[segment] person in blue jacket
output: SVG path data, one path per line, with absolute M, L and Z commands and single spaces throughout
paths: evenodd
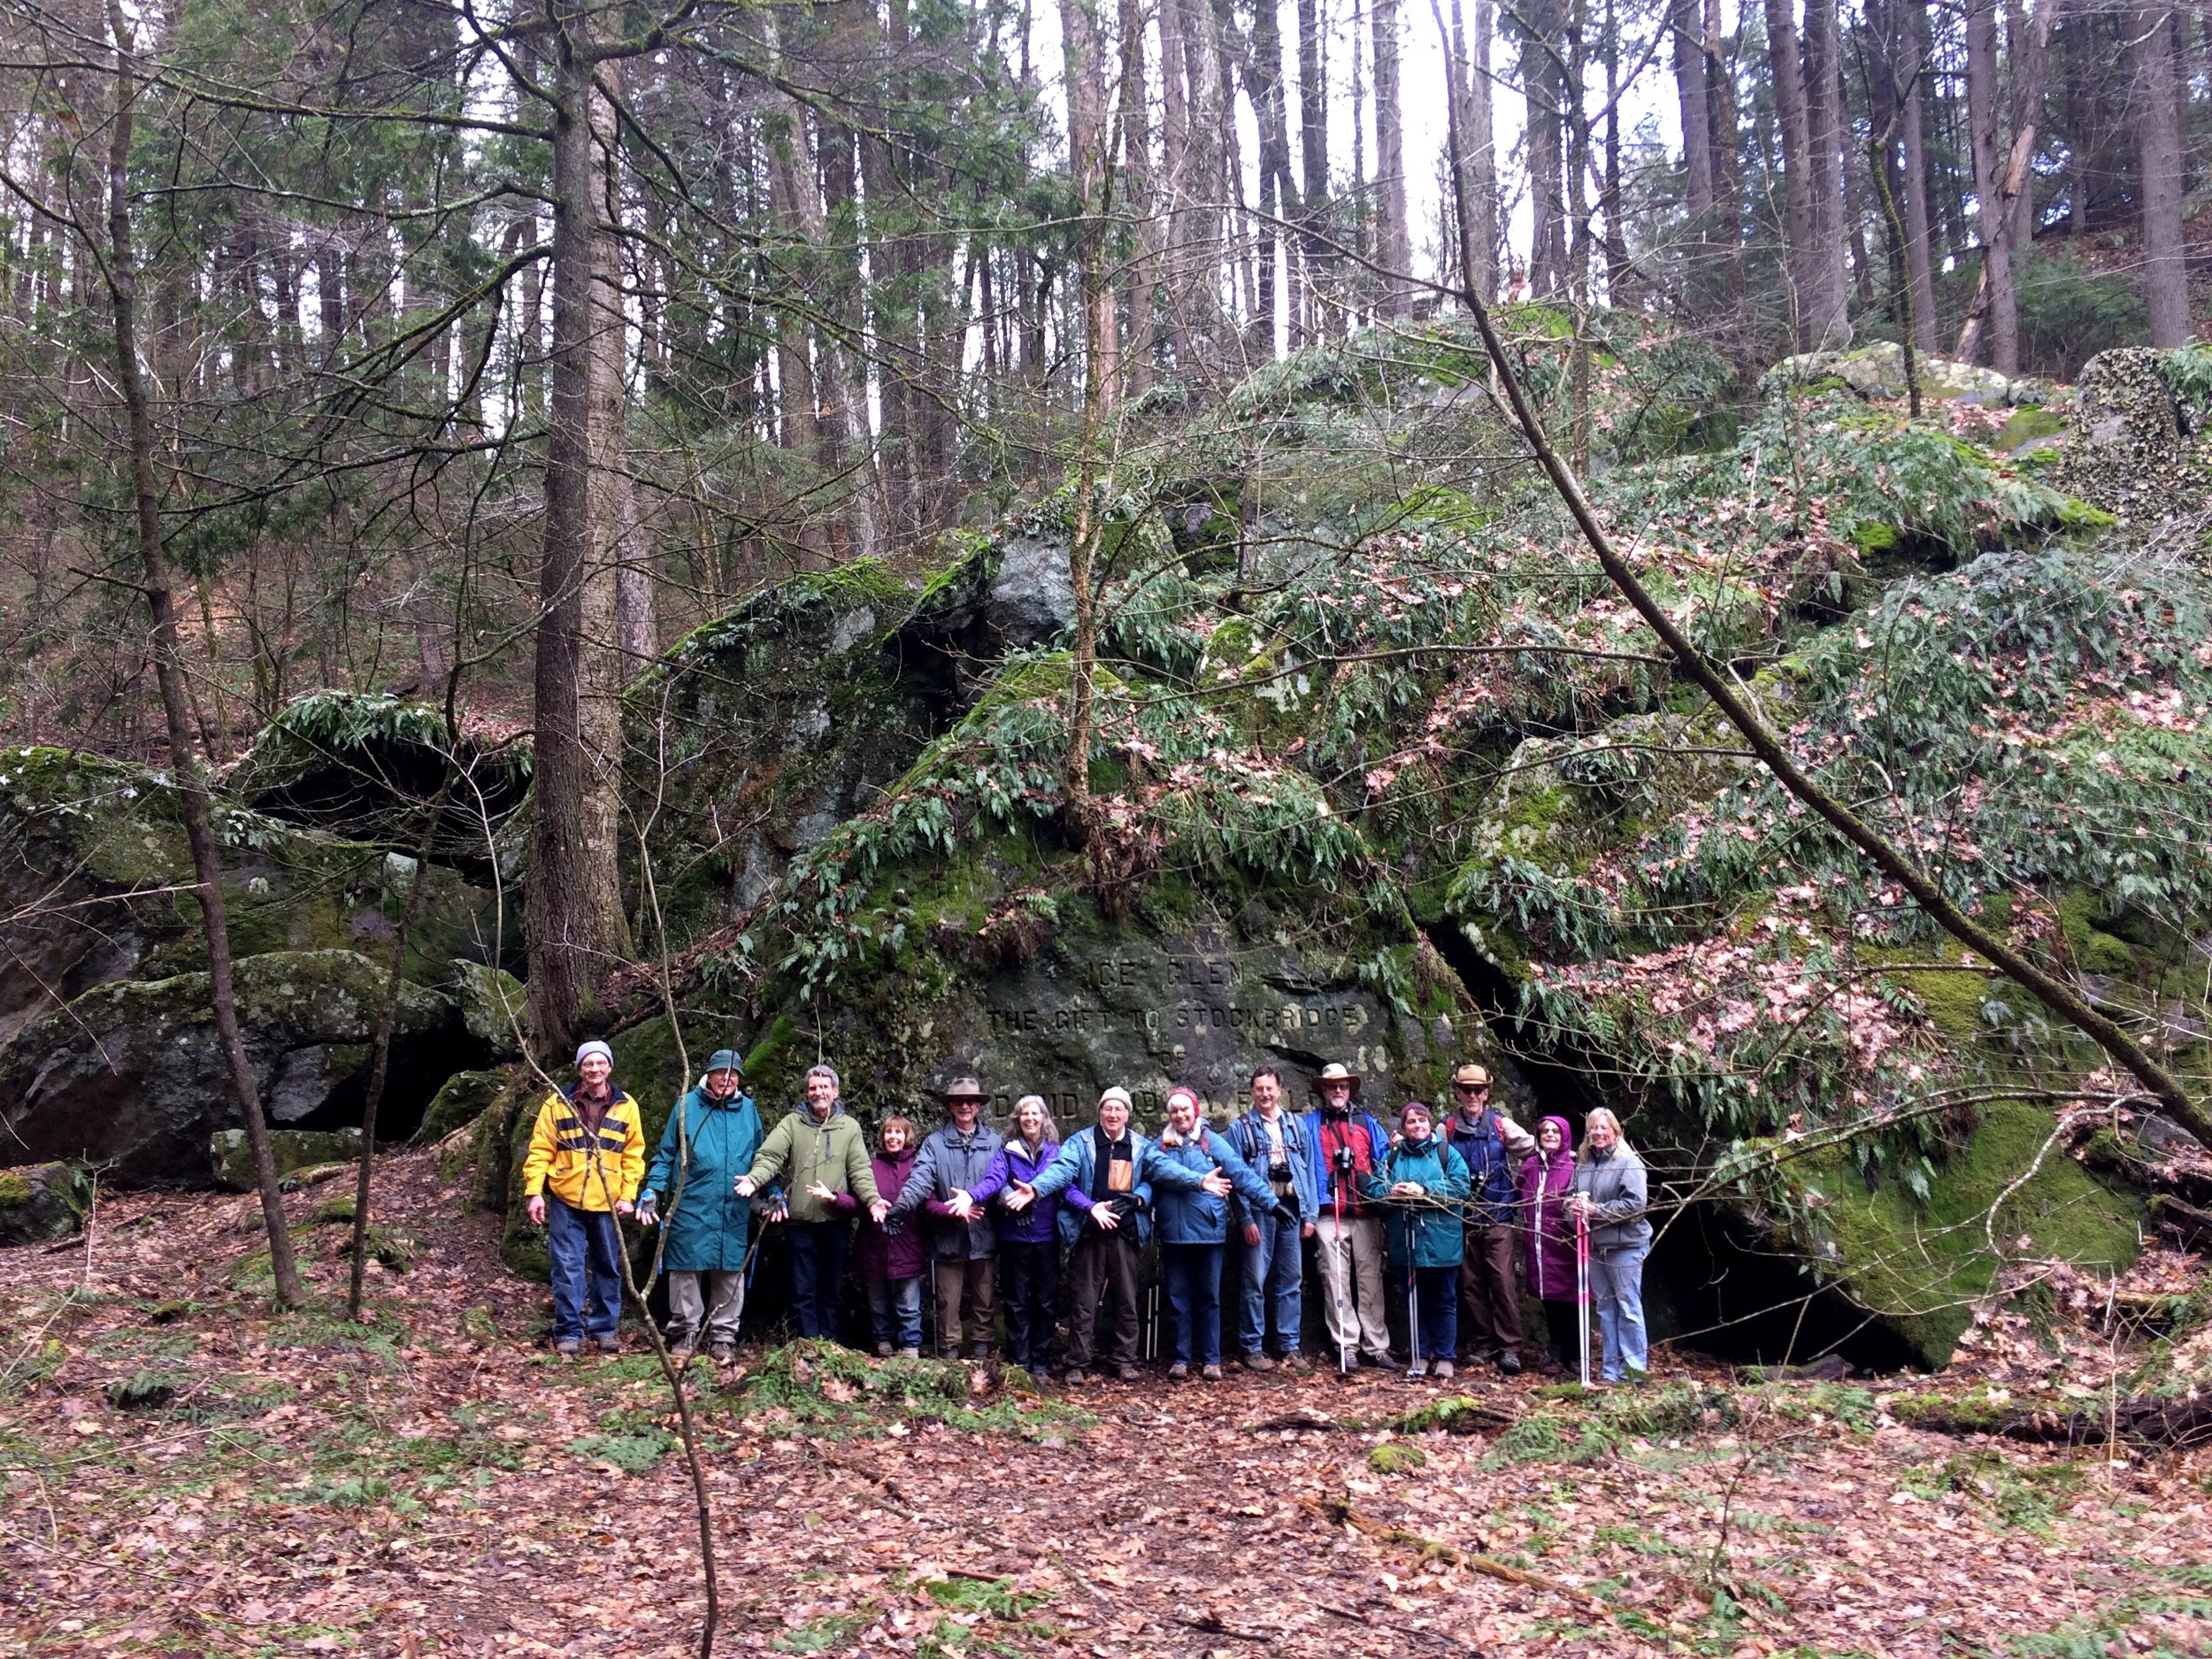
M 672 1114 L 638 1199 L 637 1217 L 646 1226 L 657 1224 L 663 1194 L 672 1202 L 662 1261 L 668 1276 L 671 1319 L 666 1336 L 676 1356 L 687 1357 L 696 1348 L 703 1322 L 712 1359 L 721 1363 L 733 1358 L 743 1302 L 744 1274 L 751 1217 L 750 1202 L 735 1192 L 735 1181 L 750 1168 L 763 1141 L 763 1128 L 756 1104 L 742 1090 L 741 1058 L 734 1050 L 722 1049 L 710 1056 L 703 1081 L 683 1096 Z
M 1310 1370 L 1299 1353 L 1302 1319 L 1302 1240 L 1315 1236 L 1319 1207 L 1310 1153 L 1302 1122 L 1286 1109 L 1280 1073 L 1270 1065 L 1256 1070 L 1248 1085 L 1253 1109 L 1231 1125 L 1225 1136 L 1240 1157 L 1265 1179 L 1276 1203 L 1265 1210 L 1233 1198 L 1233 1224 L 1240 1229 L 1243 1244 L 1240 1330 L 1241 1363 L 1249 1371 L 1265 1372 L 1279 1364 L 1297 1373 Z M 1270 1358 L 1265 1343 L 1271 1312 L 1279 1358 Z M 1295 1215 L 1281 1212 L 1286 1203 Z
M 1402 1108 L 1400 1139 L 1363 1183 L 1363 1194 L 1387 1216 L 1390 1261 L 1407 1286 L 1410 1342 L 1409 1379 L 1431 1373 L 1441 1380 L 1452 1378 L 1456 1344 L 1456 1288 L 1463 1251 L 1463 1210 L 1472 1186 L 1466 1163 L 1454 1148 L 1433 1133 L 1432 1113 L 1425 1103 L 1414 1100 Z
M 1167 1095 L 1168 1123 L 1156 1147 L 1151 1180 L 1156 1189 L 1169 1333 L 1170 1380 L 1187 1380 L 1194 1356 L 1207 1381 L 1221 1379 L 1219 1300 L 1222 1261 L 1233 1196 L 1256 1214 L 1297 1216 L 1294 1202 L 1279 1202 L 1268 1182 L 1240 1157 L 1226 1140 L 1205 1124 L 1196 1092 L 1179 1086 Z M 1171 1179 L 1171 1171 L 1188 1179 Z
M 1300 1120 L 1310 1148 L 1317 1201 L 1319 1266 L 1325 1294 L 1325 1322 L 1343 1375 L 1356 1372 L 1360 1355 L 1379 1367 L 1394 1365 L 1386 1317 L 1385 1283 L 1387 1274 L 1381 1217 L 1363 1196 L 1363 1183 L 1389 1151 L 1390 1139 L 1379 1120 L 1356 1104 L 1362 1079 L 1340 1063 L 1330 1063 L 1313 1080 L 1323 1104 Z

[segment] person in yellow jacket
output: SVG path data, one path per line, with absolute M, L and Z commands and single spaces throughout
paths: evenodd
M 617 1255 L 622 1247 L 616 1217 L 631 1216 L 646 1162 L 639 1109 L 631 1096 L 611 1085 L 612 1051 L 604 1041 L 588 1041 L 578 1048 L 576 1087 L 548 1094 L 538 1111 L 524 1169 L 524 1191 L 531 1224 L 548 1226 L 555 1314 L 554 1344 L 557 1354 L 574 1357 L 588 1340 L 603 1354 L 620 1351 L 617 1328 L 624 1292 Z

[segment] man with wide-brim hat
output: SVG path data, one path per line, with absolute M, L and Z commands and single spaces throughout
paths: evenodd
M 983 1182 L 1004 1141 L 982 1118 L 988 1094 L 977 1077 L 965 1074 L 954 1077 L 941 1091 L 949 1120 L 922 1141 L 913 1168 L 891 1209 L 894 1217 L 906 1217 L 919 1209 L 928 1216 L 939 1350 L 942 1358 L 958 1357 L 964 1333 L 972 1359 L 988 1359 L 995 1334 L 996 1228 L 989 1206 L 974 1204 L 966 1194 Z
M 757 1105 L 744 1091 L 741 1056 L 727 1048 L 712 1053 L 698 1084 L 679 1100 L 658 1145 L 637 1205 L 637 1218 L 648 1227 L 660 1220 L 664 1197 L 668 1206 L 662 1263 L 669 1283 L 669 1344 L 680 1357 L 692 1353 L 703 1331 L 712 1359 L 724 1363 L 734 1358 L 742 1305 L 753 1202 L 735 1192 L 736 1179 L 750 1171 L 764 1133 Z
M 1460 1340 L 1471 1362 L 1494 1361 L 1503 1375 L 1519 1374 L 1524 1335 L 1519 1303 L 1518 1174 L 1523 1159 L 1536 1150 L 1535 1139 L 1491 1103 L 1492 1074 L 1479 1063 L 1460 1065 L 1452 1079 L 1455 1108 L 1440 1126 L 1440 1138 L 1461 1156 L 1468 1169 L 1470 1184 L 1458 1285 Z
M 1387 1271 L 1383 1219 L 1362 1194 L 1365 1183 L 1388 1156 L 1389 1136 L 1378 1119 L 1355 1106 L 1362 1079 L 1340 1063 L 1331 1062 L 1312 1080 L 1321 1104 L 1301 1119 L 1310 1156 L 1318 1213 L 1317 1225 L 1325 1323 L 1343 1375 L 1356 1371 L 1360 1358 L 1386 1368 L 1396 1364 L 1389 1345 L 1385 1294 Z

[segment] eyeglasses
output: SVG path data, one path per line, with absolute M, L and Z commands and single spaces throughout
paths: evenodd
M 1471 1094 L 1481 1094 L 1489 1093 L 1489 1085 L 1476 1085 L 1455 1084 L 1455 1088 L 1457 1093 Z

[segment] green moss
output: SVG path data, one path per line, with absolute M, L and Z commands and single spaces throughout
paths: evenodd
M 1427 1460 L 1425 1453 L 1416 1447 L 1395 1441 L 1378 1445 L 1370 1451 L 1367 1460 L 1369 1468 L 1376 1473 L 1386 1475 L 1409 1472 L 1425 1466 Z
M 1869 556 L 1890 550 L 1895 547 L 1899 540 L 1898 533 L 1893 526 L 1869 520 L 1863 520 L 1854 526 L 1850 539 L 1862 555 Z
M 2062 930 L 2077 966 L 2084 971 L 2116 975 L 2130 975 L 2136 968 L 2135 957 L 2125 942 L 2098 926 L 2105 918 L 2098 895 L 2077 887 L 2062 895 L 2056 908 Z
M 2052 411 L 2040 405 L 2028 405 L 2015 410 L 1989 445 L 1997 451 L 2010 451 L 2036 438 L 2062 435 L 2068 430 L 2065 420 Z

